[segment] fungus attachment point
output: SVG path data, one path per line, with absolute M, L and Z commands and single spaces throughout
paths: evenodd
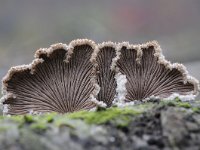
M 125 97 L 125 102 L 130 102 L 136 100 L 144 100 L 149 98 L 153 96 L 160 98 L 165 98 L 169 97 L 174 94 L 179 95 L 182 97 L 190 95 L 196 95 L 198 92 L 198 81 L 195 79 L 189 76 L 186 70 L 182 65 L 178 64 L 172 64 L 168 61 L 165 60 L 163 54 L 162 56 L 161 50 L 157 42 L 153 41 L 145 44 L 139 45 L 130 45 L 126 43 L 121 43 L 119 51 L 119 58 L 116 65 L 118 69 L 122 74 L 126 75 L 127 81 L 126 87 L 127 93 Z M 139 59 L 139 64 L 138 62 Z M 195 97 L 190 97 L 193 98 Z
M 94 87 L 93 83 L 91 79 L 93 67 L 92 63 L 90 62 L 90 58 L 94 50 L 93 48 L 93 43 L 88 40 L 78 40 L 72 41 L 69 45 L 70 49 L 64 44 L 58 43 L 60 44 L 53 45 L 48 49 L 41 49 L 37 51 L 35 55 L 36 59 L 42 59 L 43 61 L 34 62 L 32 64 L 14 68 L 10 70 L 5 78 L 3 79 L 4 89 L 5 92 L 14 94 L 16 97 L 14 98 L 10 96 L 5 97 L 3 104 L 7 106 L 7 114 L 26 114 L 30 112 L 30 111 L 35 112 L 43 113 L 44 112 L 55 112 L 62 113 L 71 112 L 84 109 L 91 109 L 97 106 L 91 100 L 90 95 L 94 92 Z M 67 63 L 65 62 L 66 56 L 68 51 L 70 51 L 70 57 Z

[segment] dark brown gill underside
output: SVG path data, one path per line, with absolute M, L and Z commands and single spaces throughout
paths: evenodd
M 169 96 L 174 93 L 177 93 L 181 95 L 186 95 L 190 92 L 194 90 L 194 86 L 192 84 L 188 83 L 184 84 L 183 81 L 183 77 L 181 73 L 181 72 L 176 69 L 172 69 L 172 70 L 166 68 L 163 64 L 159 64 L 158 62 L 158 58 L 154 56 L 155 51 L 153 46 L 146 49 L 142 49 L 143 53 L 142 57 L 139 64 L 136 61 L 137 55 L 137 51 L 133 49 L 127 49 L 126 47 L 122 47 L 121 51 L 121 55 L 120 58 L 117 63 L 117 67 L 119 67 L 119 71 L 123 74 L 126 75 L 127 81 L 126 88 L 127 90 L 126 101 L 141 100 L 147 98 L 151 96 L 158 96 L 161 98 L 165 98 Z
M 9 110 L 8 114 L 25 114 L 30 111 L 45 112 L 51 112 L 53 111 L 61 113 L 71 112 L 83 109 L 90 109 L 96 106 L 94 103 L 90 101 L 90 95 L 93 91 L 94 87 L 91 81 L 91 74 L 93 65 L 90 61 L 90 58 L 93 51 L 91 47 L 87 45 L 77 46 L 74 48 L 72 56 L 69 63 L 64 62 L 65 56 L 66 51 L 61 49 L 60 50 L 56 50 L 48 57 L 45 55 L 42 56 L 44 62 L 36 66 L 34 74 L 30 74 L 30 69 L 23 72 L 16 72 L 8 83 L 7 91 L 16 95 L 15 99 L 11 98 L 6 100 L 3 104 L 9 104 Z
M 99 101 L 103 101 L 109 107 L 111 106 L 113 101 L 116 94 L 116 89 L 117 85 L 114 76 L 115 78 L 115 72 L 111 70 L 112 59 L 117 56 L 114 48 L 110 47 L 105 47 L 101 49 L 100 50 L 98 54 L 96 59 L 97 59 L 98 66 L 97 81 L 100 87 L 101 87 L 97 97 Z

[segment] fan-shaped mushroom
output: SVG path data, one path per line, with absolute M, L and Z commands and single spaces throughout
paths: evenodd
M 5 95 L 3 103 L 7 114 L 23 114 L 31 112 L 49 112 L 53 111 L 61 113 L 77 111 L 77 110 L 94 108 L 96 105 L 92 98 L 97 94 L 96 92 L 94 80 L 93 78 L 94 74 L 93 69 L 94 71 L 93 65 L 90 61 L 91 56 L 96 47 L 93 41 L 84 39 L 85 40 L 76 40 L 71 42 L 68 46 L 64 44 L 59 43 L 54 45 L 47 49 L 40 49 L 36 52 L 34 61 L 30 65 L 26 65 L 14 67 L 11 68 L 8 73 L 3 80 L 3 90 Z
M 104 102 L 109 108 L 112 104 L 112 102 L 113 102 L 116 95 L 116 90 L 117 84 L 115 78 L 115 71 L 111 69 L 112 61 L 116 56 L 116 44 L 112 42 L 103 42 L 103 43 L 98 45 L 98 50 L 97 48 L 93 55 L 92 60 L 97 67 L 96 73 L 97 71 L 97 78 L 96 76 L 97 82 L 97 83 L 100 87 L 100 90 L 97 97 L 98 100 Z
M 174 94 L 182 96 L 182 97 L 190 95 L 193 97 L 198 93 L 199 88 L 199 84 L 197 80 L 193 77 L 189 76 L 185 68 L 182 64 L 176 64 L 178 63 L 172 64 L 166 60 L 162 54 L 160 46 L 158 45 L 156 41 L 152 41 L 154 42 L 149 42 L 145 44 L 139 45 L 131 45 L 126 42 L 120 43 L 118 47 L 118 54 L 116 66 L 117 70 L 121 73 L 125 75 L 127 79 L 126 88 L 125 98 L 125 102 L 130 102 L 136 100 L 143 100 L 149 98 L 153 96 L 160 98 L 166 98 Z
M 199 82 L 194 78 L 188 75 L 188 73 L 183 65 L 175 63 L 173 64 L 166 60 L 162 54 L 160 46 L 155 41 L 140 45 L 130 45 L 129 43 L 125 42 L 117 44 L 111 42 L 107 42 L 97 45 L 93 41 L 85 39 L 79 40 L 80 39 L 72 41 L 69 45 L 60 43 L 53 45 L 47 49 L 39 49 L 35 55 L 35 59 L 31 64 L 13 67 L 9 70 L 7 74 L 3 79 L 3 93 L 4 95 L 1 100 L 4 106 L 4 114 L 25 114 L 31 112 L 51 112 L 53 111 L 61 113 L 71 112 L 84 109 L 88 110 L 100 105 L 109 107 L 116 103 L 119 104 L 124 104 L 124 102 L 133 102 L 136 100 L 146 100 L 153 96 L 164 99 L 176 96 L 183 98 L 194 98 L 197 94 L 199 90 Z

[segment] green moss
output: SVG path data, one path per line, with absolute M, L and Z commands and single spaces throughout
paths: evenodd
M 47 124 L 43 123 L 34 123 L 30 125 L 30 128 L 35 131 L 38 132 L 42 132 L 46 130 L 48 128 Z
M 23 115 L 7 117 L 7 116 L 0 118 L 3 120 L 7 120 L 17 122 L 19 127 L 21 128 L 26 127 L 30 127 L 33 129 L 46 129 L 46 128 L 49 124 L 53 124 L 57 126 L 65 125 L 71 128 L 74 128 L 73 123 L 70 122 L 73 120 L 80 119 L 84 121 L 89 124 L 103 124 L 108 122 L 112 120 L 113 122 L 115 121 L 117 126 L 125 126 L 129 123 L 130 119 L 129 118 L 145 112 L 153 107 L 155 105 L 152 103 L 146 103 L 138 105 L 137 105 L 124 108 L 113 107 L 108 109 L 102 108 L 97 109 L 97 111 L 89 111 L 91 112 L 85 111 L 80 111 L 72 113 L 64 114 L 51 113 L 42 115 Z
M 52 123 L 54 120 L 54 115 L 51 114 L 51 115 L 46 116 L 46 122 L 48 123 Z
M 189 103 L 185 102 L 177 102 L 177 106 L 187 108 L 191 108 L 191 105 Z
M 193 107 L 192 109 L 194 113 L 200 113 L 200 107 Z
M 175 107 L 176 105 L 177 104 L 173 101 L 162 101 L 161 104 L 162 105 L 170 106 Z
M 159 107 L 165 106 L 182 107 L 187 109 L 191 109 L 195 112 L 199 112 L 200 114 L 200 108 L 193 108 L 190 104 L 186 102 L 182 102 L 178 99 L 174 99 L 176 100 L 166 101 L 162 101 L 158 103 L 149 102 L 138 105 L 131 106 L 123 108 L 113 107 L 105 109 L 106 108 L 98 108 L 97 111 L 80 111 L 72 113 L 64 114 L 51 113 L 42 115 L 28 115 L 20 116 L 2 117 L 1 115 L 0 121 L 5 120 L 9 120 L 17 122 L 20 127 L 29 127 L 32 129 L 45 130 L 52 124 L 58 126 L 63 126 L 61 125 L 67 126 L 71 128 L 75 128 L 73 120 L 82 120 L 89 124 L 101 124 L 112 123 L 116 125 L 118 127 L 125 127 L 129 124 L 133 117 L 153 109 Z
M 48 113 L 50 114 L 46 114 L 37 116 L 28 115 L 24 118 L 28 118 L 28 121 L 31 123 L 30 128 L 34 130 L 34 131 L 41 132 L 47 129 L 48 129 L 49 125 L 49 124 L 53 123 L 54 119 L 58 116 L 60 116 L 59 114 L 55 113 Z
M 111 120 L 124 115 L 137 115 L 142 113 L 144 111 L 138 110 L 137 110 L 129 108 L 122 108 L 124 109 L 118 108 L 109 108 L 109 109 L 101 111 L 89 112 L 85 111 L 81 111 L 73 113 L 68 115 L 69 118 L 74 119 L 83 119 L 86 123 L 91 124 L 102 124 L 106 123 Z
M 61 116 L 63 117 L 59 116 L 54 120 L 54 124 L 59 127 L 64 126 L 66 126 L 72 129 L 75 129 L 74 124 L 70 122 L 70 119 L 66 116 L 68 115 L 66 115 Z
M 23 123 L 24 121 L 24 116 L 20 115 L 18 116 L 11 116 L 9 119 L 18 123 Z
M 176 107 L 176 106 L 179 107 L 187 108 L 187 109 L 192 107 L 191 104 L 190 104 L 187 102 L 182 102 L 178 99 L 174 99 L 176 100 L 165 101 L 164 99 L 161 103 L 163 105 L 164 105 Z
M 27 123 L 33 123 L 34 121 L 34 116 L 30 115 L 25 115 L 24 118 L 24 122 Z

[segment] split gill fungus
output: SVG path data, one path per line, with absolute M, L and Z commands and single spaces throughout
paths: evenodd
M 118 43 L 108 42 L 104 42 L 101 44 L 96 44 L 92 40 L 84 39 L 78 39 L 69 43 L 68 45 L 60 43 L 52 45 L 50 48 L 42 48 L 36 51 L 35 58 L 31 64 L 12 67 L 2 81 L 2 86 L 3 96 L 1 99 L 4 114 L 15 115 L 31 113 L 39 113 L 54 112 L 63 113 L 72 112 L 80 110 L 87 110 L 96 109 L 98 106 L 103 107 L 110 107 L 114 105 L 121 106 L 132 104 L 137 101 L 147 101 L 153 97 L 161 99 L 172 99 L 176 97 L 189 100 L 194 99 L 197 95 L 199 91 L 199 82 L 194 78 L 189 75 L 186 69 L 182 64 L 168 62 L 163 55 L 160 47 L 156 41 L 149 42 L 145 44 L 132 45 L 127 42 Z

